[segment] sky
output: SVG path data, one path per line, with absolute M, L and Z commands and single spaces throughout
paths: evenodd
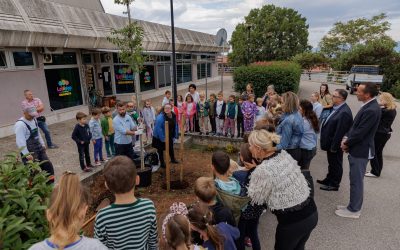
M 383 12 L 388 15 L 388 19 L 391 23 L 391 30 L 387 33 L 396 41 L 400 41 L 400 0 L 320 0 L 316 1 L 302 0 L 203 0 L 174 0 L 175 27 L 184 28 L 214 34 L 221 28 L 227 29 L 229 39 L 237 24 L 244 21 L 244 17 L 248 14 L 251 9 L 260 7 L 266 4 L 273 4 L 277 6 L 292 8 L 298 11 L 302 16 L 306 17 L 309 25 L 309 44 L 316 48 L 321 39 L 332 27 L 334 23 L 340 21 L 344 22 L 353 19 L 363 17 L 369 18 Z M 131 13 L 133 18 L 170 25 L 170 6 L 168 0 L 135 0 Z M 126 9 L 124 6 L 114 4 L 114 0 L 101 0 L 106 12 L 111 14 L 122 15 Z

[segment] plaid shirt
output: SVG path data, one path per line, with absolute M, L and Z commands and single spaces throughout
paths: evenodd
M 43 104 L 41 100 L 38 98 L 33 98 L 33 100 L 31 101 L 26 100 L 26 99 L 22 101 L 21 106 L 22 106 L 22 110 L 26 110 L 24 109 L 29 108 L 35 107 L 33 108 L 37 109 L 37 107 Z M 41 112 L 38 112 L 38 116 L 41 116 Z

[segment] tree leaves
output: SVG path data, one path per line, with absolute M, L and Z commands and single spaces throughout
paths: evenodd
M 272 5 L 266 5 L 259 9 L 252 9 L 247 17 L 245 17 L 245 22 L 237 25 L 231 39 L 232 51 L 229 55 L 230 62 L 235 66 L 244 65 L 249 58 L 249 63 L 257 61 L 284 60 L 288 59 L 299 53 L 303 52 L 309 48 L 308 43 L 308 26 L 306 23 L 306 18 L 301 16 L 297 11 L 289 8 L 283 8 Z

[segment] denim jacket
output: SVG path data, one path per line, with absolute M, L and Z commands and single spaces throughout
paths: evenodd
M 293 113 L 286 113 L 282 116 L 278 126 L 276 130 L 277 134 L 281 136 L 280 142 L 277 146 L 277 150 L 288 149 L 294 149 L 299 148 L 301 139 L 304 132 L 303 121 L 302 117 L 298 111 Z

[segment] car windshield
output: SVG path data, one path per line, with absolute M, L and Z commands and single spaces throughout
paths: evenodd
M 378 75 L 379 73 L 379 67 L 373 66 L 353 66 L 351 69 L 351 73 L 360 73 L 367 74 Z

